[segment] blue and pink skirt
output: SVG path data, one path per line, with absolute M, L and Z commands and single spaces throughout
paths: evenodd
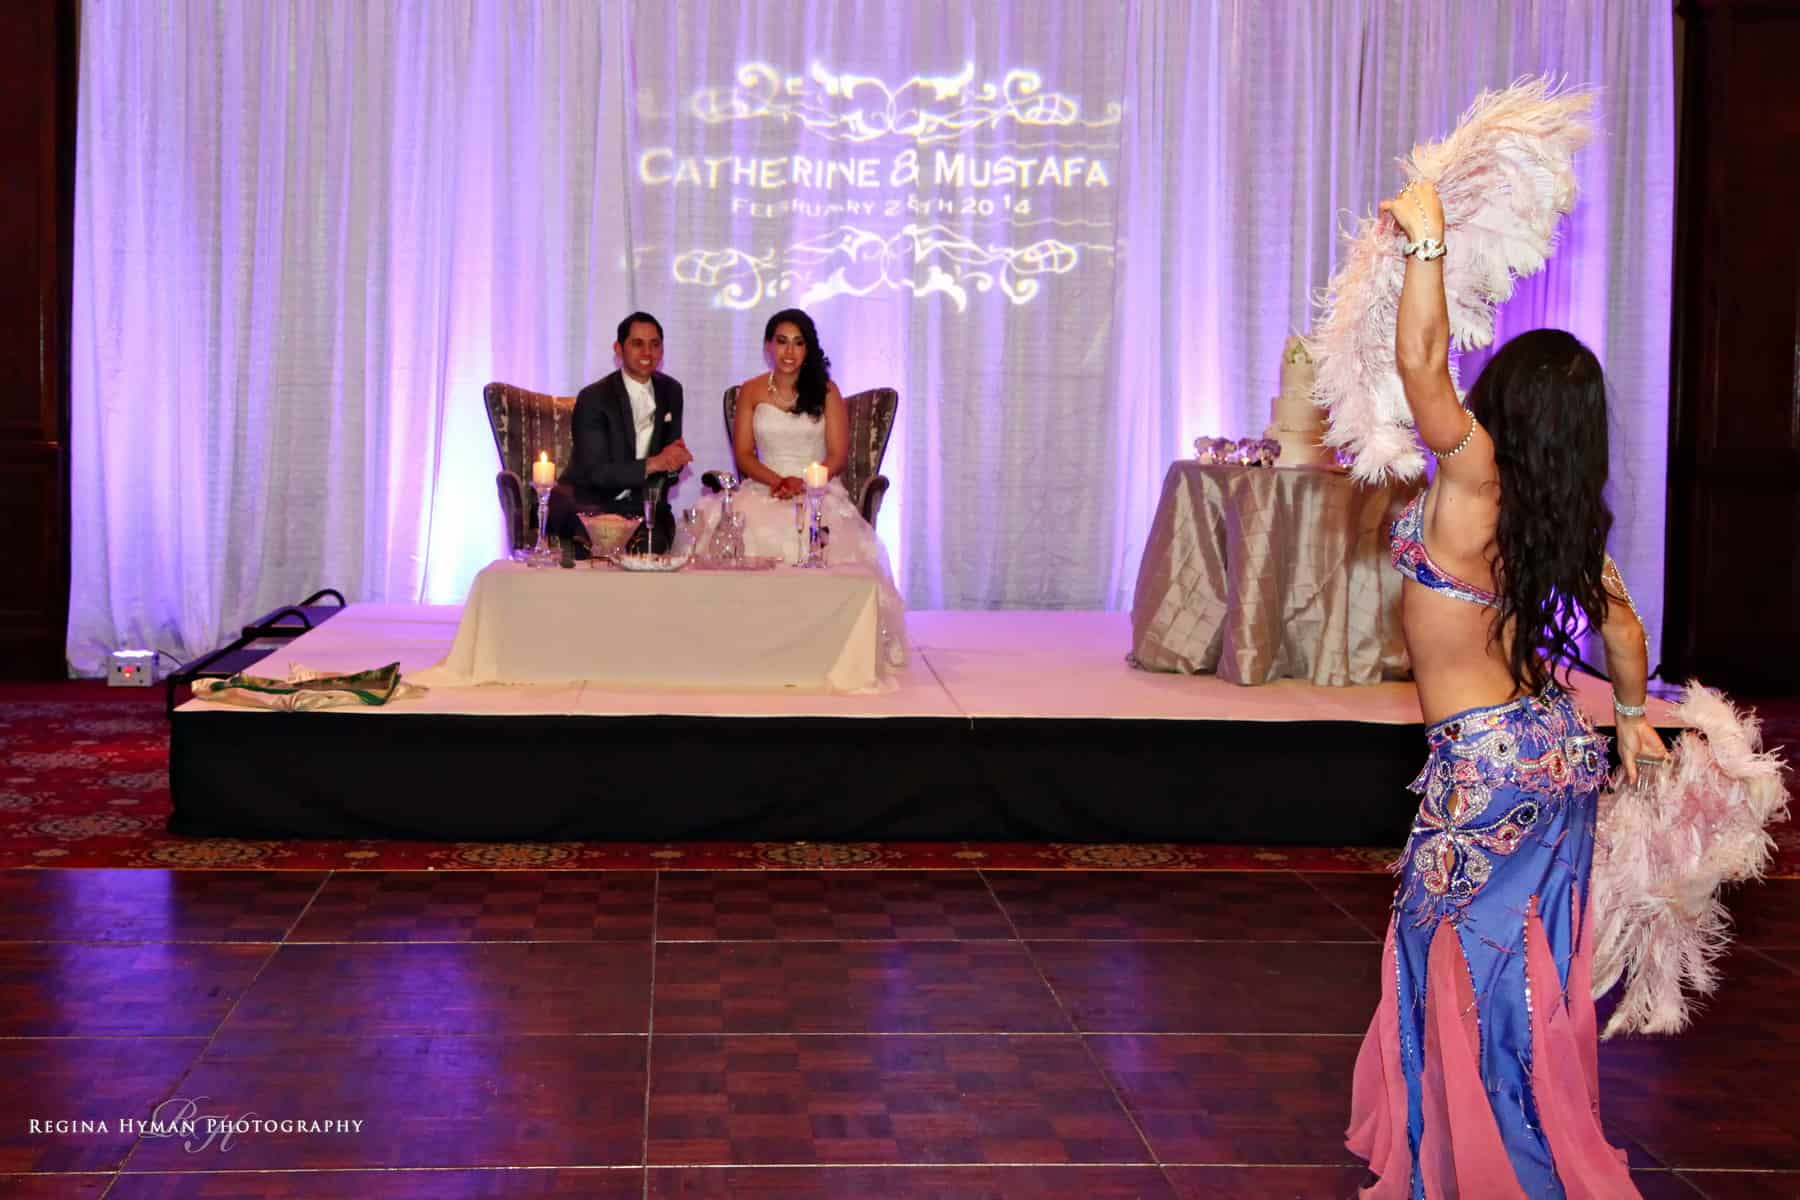
M 1384 951 L 1382 997 L 1356 1062 L 1349 1146 L 1380 1179 L 1362 1195 L 1379 1200 L 1524 1197 L 1636 1197 L 1621 1152 L 1606 1144 L 1597 1112 L 1597 1033 L 1591 991 L 1592 948 L 1586 933 L 1597 798 L 1607 778 L 1606 746 L 1567 696 L 1553 685 L 1534 697 L 1460 713 L 1428 728 L 1429 759 L 1412 787 L 1422 798 L 1405 853 Z

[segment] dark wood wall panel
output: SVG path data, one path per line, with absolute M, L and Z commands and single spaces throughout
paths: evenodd
M 0 678 L 54 678 L 65 674 L 64 644 L 68 602 L 67 382 L 76 64 L 76 18 L 73 0 L 12 0 L 7 7 L 6 36 L 0 38 L 0 161 L 8 165 L 0 174 L 0 279 L 0 547 L 6 566 L 0 570 Z
M 66 543 L 60 522 L 42 520 L 43 514 L 60 510 L 64 489 L 61 446 L 47 445 L 40 448 L 15 442 L 0 459 L 0 529 L 10 531 L 6 544 L 9 561 L 0 574 L 0 628 L 29 630 L 43 623 L 46 597 L 67 589 L 66 573 L 56 566 L 66 559 Z M 63 656 L 62 629 L 58 626 L 52 651 L 58 670 Z
M 1794 693 L 1800 682 L 1800 218 L 1800 4 L 1714 2 L 1680 5 L 1686 37 L 1678 210 L 1664 663 L 1669 677 L 1692 676 L 1746 693 Z

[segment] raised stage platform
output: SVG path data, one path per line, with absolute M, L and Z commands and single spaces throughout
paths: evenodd
M 499 686 L 432 689 L 425 697 L 385 707 L 281 714 L 191 701 L 174 712 L 171 743 L 172 833 L 242 837 L 420 838 L 450 840 L 889 840 L 1220 841 L 1299 845 L 1397 845 L 1415 804 L 1406 788 L 1423 758 L 1422 728 L 1410 683 L 1327 689 L 1293 681 L 1243 688 L 1212 677 L 1149 673 L 1128 666 L 1129 618 L 1125 613 L 924 612 L 909 615 L 914 657 L 893 691 L 869 695 Z M 411 672 L 443 659 L 455 632 L 459 607 L 355 605 L 261 662 L 258 674 L 283 675 L 291 665 L 347 671 L 398 661 Z M 1583 677 L 1577 690 L 1591 715 L 1610 714 L 1607 684 Z M 569 632 L 571 637 L 618 636 L 598 629 Z

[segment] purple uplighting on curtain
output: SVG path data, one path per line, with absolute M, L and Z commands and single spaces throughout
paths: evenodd
M 1503 331 L 1563 324 L 1596 348 L 1617 394 L 1614 549 L 1654 630 L 1660 619 L 1674 112 L 1671 12 L 1651 0 L 1465 5 L 1456 0 L 1070 3 L 964 0 L 930 4 L 434 0 L 117 4 L 83 4 L 72 379 L 75 528 L 69 658 L 84 673 L 128 641 L 186 657 L 221 641 L 247 618 L 329 584 L 359 602 L 456 603 L 502 538 L 480 387 L 492 379 L 567 395 L 612 369 L 612 326 L 634 307 L 656 312 L 667 330 L 666 369 L 687 385 L 686 436 L 701 469 L 729 461 L 718 394 L 761 369 L 762 321 L 789 304 L 812 311 L 843 390 L 892 385 L 902 394 L 881 526 L 909 603 L 918 608 L 1116 608 L 1126 605 L 1164 471 L 1198 433 L 1254 434 L 1267 424 L 1283 339 L 1303 327 L 1337 256 L 1336 227 L 1393 189 L 1397 154 L 1445 131 L 1479 90 L 1546 69 L 1601 88 L 1602 136 L 1578 161 L 1585 195 L 1549 268 L 1501 311 Z
M 1117 478 L 1107 606 L 1126 605 L 1165 464 L 1201 433 L 1250 436 L 1268 421 L 1283 339 L 1309 322 L 1311 296 L 1329 276 L 1338 254 L 1337 230 L 1393 192 L 1401 178 L 1394 161 L 1416 143 L 1443 136 L 1478 92 L 1544 71 L 1599 90 L 1598 138 L 1576 160 L 1583 198 L 1563 228 L 1560 248 L 1542 274 L 1523 281 L 1497 317 L 1498 339 L 1546 325 L 1571 329 L 1596 351 L 1607 371 L 1614 398 L 1611 500 L 1619 518 L 1611 544 L 1656 641 L 1660 633 L 1674 193 L 1674 100 L 1671 13 L 1652 2 L 1467 4 L 1452 0 L 1374 3 L 1273 0 L 1257 6 L 1143 5 L 1131 10 L 1134 52 L 1126 67 L 1127 157 L 1143 165 L 1126 172 L 1117 329 L 1129 331 L 1119 367 L 1119 395 L 1160 398 L 1111 425 Z M 1466 387 L 1492 350 L 1465 355 L 1460 365 Z

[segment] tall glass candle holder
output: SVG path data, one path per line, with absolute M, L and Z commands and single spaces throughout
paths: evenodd
M 799 565 L 806 568 L 822 568 L 826 566 L 825 551 L 825 530 L 822 520 L 822 507 L 826 489 L 822 487 L 807 487 L 805 494 L 806 502 L 806 555 Z
M 547 502 L 553 488 L 553 484 L 533 483 L 533 491 L 537 494 L 538 504 L 537 538 L 536 543 L 526 561 L 532 567 L 544 567 L 555 565 L 556 559 L 549 548 L 547 536 Z

